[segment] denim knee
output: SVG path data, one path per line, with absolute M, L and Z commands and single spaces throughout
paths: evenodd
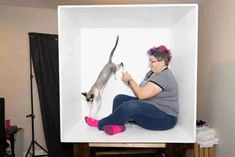
M 115 97 L 113 101 L 113 112 L 118 106 L 119 108 L 119 104 L 120 105 L 124 102 L 124 98 L 127 97 L 127 96 L 123 94 L 120 94 L 116 96 Z
M 123 94 L 120 94 L 116 95 L 113 101 L 113 104 L 115 104 L 121 101 L 121 99 L 122 101 L 124 97 L 125 97 L 127 96 Z

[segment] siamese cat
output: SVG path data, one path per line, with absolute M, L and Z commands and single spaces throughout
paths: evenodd
M 83 92 L 82 95 L 84 95 L 86 99 L 86 101 L 92 105 L 90 109 L 90 116 L 92 117 L 96 117 L 101 105 L 101 102 L 103 90 L 109 79 L 113 74 L 115 74 L 118 69 L 120 69 L 120 67 L 123 67 L 123 63 L 121 63 L 117 65 L 112 62 L 112 58 L 115 50 L 117 46 L 119 40 L 119 36 L 117 36 L 115 45 L 110 54 L 109 59 L 107 63 L 103 68 L 98 77 L 96 81 L 92 86 L 89 92 Z

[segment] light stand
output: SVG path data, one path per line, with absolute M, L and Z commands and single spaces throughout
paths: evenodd
M 34 119 L 35 117 L 34 112 L 33 97 L 33 86 L 32 81 L 33 77 L 32 70 L 31 52 L 30 53 L 30 59 L 29 57 L 30 61 L 30 83 L 31 99 L 31 114 L 30 114 L 25 117 L 29 118 L 29 117 L 31 118 L 32 128 L 32 140 L 30 145 L 25 156 L 26 157 L 28 157 L 29 153 L 32 147 L 32 157 L 41 156 L 48 156 L 48 151 L 39 144 L 38 143 L 35 139 L 34 134 Z M 42 150 L 46 152 L 46 154 L 42 155 L 35 155 L 35 145 L 36 145 L 42 149 Z

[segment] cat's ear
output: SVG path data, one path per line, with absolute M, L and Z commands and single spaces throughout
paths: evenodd
M 95 96 L 92 92 L 90 99 L 91 99 L 91 102 L 93 102 Z
M 86 97 L 87 96 L 87 92 L 82 92 L 81 94 L 85 96 Z

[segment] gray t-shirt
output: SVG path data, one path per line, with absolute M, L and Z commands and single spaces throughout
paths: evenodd
M 170 69 L 167 68 L 157 74 L 155 74 L 151 71 L 149 71 L 146 75 L 144 79 L 141 83 L 140 86 L 144 86 L 145 85 L 149 82 L 155 83 L 157 85 L 161 88 L 162 88 L 162 91 L 153 97 L 148 99 L 142 100 L 141 101 L 153 104 L 154 105 L 159 109 L 166 113 L 177 117 L 178 115 L 179 108 L 178 99 L 178 90 L 177 83 L 174 77 L 174 76 L 170 70 Z

